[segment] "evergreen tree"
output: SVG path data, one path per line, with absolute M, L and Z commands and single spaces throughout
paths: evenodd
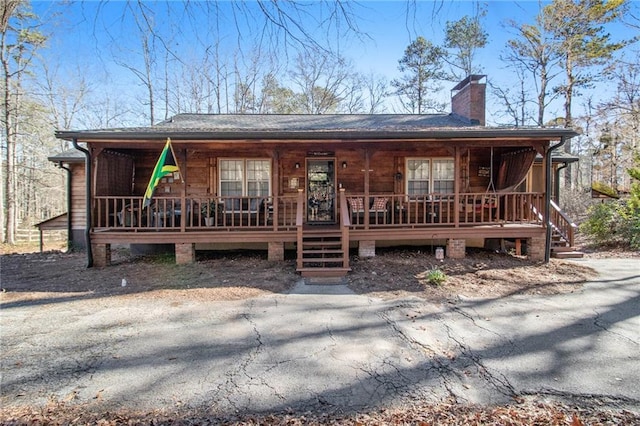
M 443 70 L 443 64 L 447 54 L 443 48 L 434 45 L 422 37 L 417 37 L 405 50 L 404 56 L 399 61 L 399 69 L 404 75 L 399 79 L 394 79 L 391 84 L 399 98 L 403 107 L 407 112 L 421 114 L 431 110 L 440 111 L 444 110 L 445 105 L 431 98 L 429 94 L 438 92 L 441 88 L 437 82 L 447 79 L 447 74 Z

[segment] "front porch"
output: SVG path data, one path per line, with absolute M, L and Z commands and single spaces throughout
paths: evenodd
M 527 253 L 532 259 L 544 258 L 545 242 L 544 195 L 540 193 L 480 193 L 434 194 L 415 198 L 406 194 L 376 193 L 350 193 L 341 188 L 337 202 L 337 220 L 330 226 L 315 226 L 307 222 L 309 206 L 302 191 L 295 195 L 260 197 L 155 197 L 151 205 L 141 209 L 142 197 L 96 196 L 94 205 L 91 236 L 96 266 L 108 265 L 110 261 L 110 244 L 175 244 L 177 263 L 193 262 L 198 245 L 239 243 L 266 246 L 271 261 L 283 259 L 285 246 L 295 246 L 298 253 L 298 271 L 304 274 L 316 268 L 315 273 L 326 274 L 345 273 L 349 270 L 348 259 L 349 247 L 358 246 L 361 256 L 374 255 L 376 242 L 411 242 L 445 240 L 448 257 L 463 257 L 466 239 L 510 239 L 527 244 Z M 572 229 L 561 214 L 556 213 L 552 216 L 554 230 L 563 230 L 568 244 L 572 245 Z M 333 244 L 319 243 L 331 237 L 335 239 Z

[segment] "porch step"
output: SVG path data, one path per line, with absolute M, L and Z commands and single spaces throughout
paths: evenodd
M 560 259 L 580 258 L 584 258 L 584 253 L 579 251 L 552 251 L 551 254 L 552 257 Z
M 336 267 L 334 268 L 300 268 L 296 271 L 300 272 L 303 277 L 308 278 L 314 278 L 343 277 L 347 275 L 347 273 L 351 271 L 351 268 L 340 268 Z M 319 282 L 315 284 L 333 284 L 333 282 L 327 283 Z
M 348 265 L 348 255 L 342 248 L 342 234 L 334 230 L 310 229 L 303 230 L 302 243 L 298 250 L 298 264 L 297 271 L 304 277 L 343 277 L 351 270 L 345 265 Z
M 573 247 L 566 245 L 553 245 L 552 243 L 551 251 L 554 252 L 570 252 L 575 251 L 575 247 Z

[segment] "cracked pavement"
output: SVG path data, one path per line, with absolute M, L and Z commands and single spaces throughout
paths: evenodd
M 128 408 L 138 410 L 202 408 L 224 415 L 242 412 L 327 411 L 356 412 L 375 408 L 453 400 L 461 403 L 502 404 L 523 398 L 551 399 L 640 411 L 640 266 L 633 260 L 585 260 L 601 274 L 575 293 L 550 296 L 515 296 L 493 299 L 464 299 L 442 306 L 417 298 L 385 300 L 353 294 L 344 286 L 311 286 L 301 281 L 291 292 L 234 302 L 176 301 L 145 296 L 47 299 L 3 304 L 0 312 L 1 342 L 1 372 L 0 405 L 43 405 L 52 400 L 80 403 L 100 409 Z

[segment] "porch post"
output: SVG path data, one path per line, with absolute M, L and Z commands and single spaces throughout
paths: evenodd
M 361 240 L 358 244 L 358 256 L 362 258 L 368 258 L 375 257 L 375 240 L 370 241 L 368 240 Z
M 184 169 L 180 169 L 180 177 L 182 181 L 181 200 L 181 213 L 180 232 L 186 232 L 186 224 L 190 217 L 194 213 L 189 210 L 186 202 L 187 182 L 186 183 L 187 176 L 186 172 L 188 167 L 187 161 L 186 148 L 181 151 Z
M 111 265 L 111 244 L 92 244 L 93 260 L 93 265 L 99 267 L 105 267 Z
M 280 152 L 277 148 L 276 150 L 274 150 L 272 158 L 273 162 L 272 168 L 273 174 L 272 178 L 273 186 L 272 192 L 271 194 L 273 198 L 271 202 L 272 210 L 272 222 L 273 230 L 277 231 L 278 227 L 279 209 L 279 202 L 278 198 L 281 193 L 280 180 Z
M 447 249 L 446 253 L 448 258 L 455 259 L 464 259 L 466 250 L 466 239 L 455 239 L 451 238 L 447 240 Z
M 454 186 L 454 225 L 456 228 L 459 227 L 460 212 L 460 190 L 461 168 L 461 161 L 460 148 L 457 146 L 455 146 L 455 158 L 454 169 L 455 173 Z
M 195 243 L 175 243 L 175 252 L 176 264 L 189 264 L 195 262 Z
M 268 242 L 268 261 L 284 261 L 284 242 Z
M 530 260 L 537 261 L 545 261 L 546 264 L 549 261 L 545 259 L 547 250 L 546 249 L 546 238 L 542 237 L 532 237 L 527 240 L 527 255 Z
M 365 149 L 364 179 L 364 191 L 365 195 L 364 200 L 364 223 L 365 229 L 369 229 L 370 220 L 369 209 L 370 197 L 369 199 L 370 189 L 370 157 L 369 150 Z

